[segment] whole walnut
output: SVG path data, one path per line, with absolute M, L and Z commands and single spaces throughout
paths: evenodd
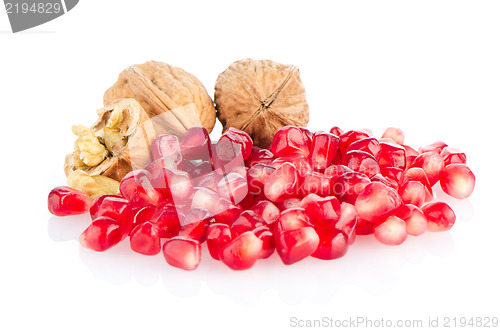
M 299 69 L 294 66 L 280 64 L 270 60 L 262 60 L 244 59 L 233 63 L 223 72 L 218 77 L 215 87 L 215 100 L 217 115 L 225 130 L 230 126 L 247 132 L 252 138 L 255 145 L 265 148 L 269 146 L 275 133 L 283 127 L 289 125 L 306 127 L 310 116 L 306 100 L 305 91 L 299 75 Z
M 196 77 L 181 69 L 165 63 L 152 61 L 142 64 L 130 66 L 121 72 L 116 83 L 104 93 L 104 105 L 106 106 L 118 99 L 133 98 L 137 100 L 148 115 L 152 120 L 157 133 L 180 135 L 187 131 L 190 127 L 203 126 L 211 133 L 216 119 L 216 114 L 213 102 L 203 85 Z

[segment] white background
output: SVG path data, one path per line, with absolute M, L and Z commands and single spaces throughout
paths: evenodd
M 290 319 L 343 319 L 366 317 L 375 320 L 422 319 L 425 327 L 429 318 L 462 317 L 499 317 L 500 277 L 498 255 L 500 251 L 498 115 L 500 103 L 500 5 L 499 1 L 199 1 L 109 1 L 85 0 L 61 18 L 22 33 L 11 34 L 6 14 L 0 13 L 0 67 L 1 155 L 0 300 L 0 330 L 198 330 L 209 327 L 220 330 L 291 330 Z M 200 78 L 212 96 L 216 77 L 233 61 L 248 57 L 268 59 L 299 66 L 311 112 L 309 129 L 326 130 L 335 125 L 345 129 L 371 128 L 378 137 L 388 125 L 404 129 L 408 144 L 417 147 L 439 140 L 464 150 L 477 179 L 476 190 L 468 200 L 460 201 L 437 194 L 455 209 L 458 221 L 451 231 L 410 238 L 400 247 L 383 246 L 370 237 L 360 238 L 341 260 L 323 261 L 310 258 L 291 266 L 283 266 L 276 255 L 245 272 L 234 272 L 205 255 L 197 271 L 187 272 L 167 266 L 161 255 L 146 257 L 131 252 L 126 241 L 109 251 L 100 254 L 80 248 L 77 237 L 89 222 L 89 217 L 52 218 L 45 205 L 50 188 L 66 183 L 62 168 L 65 153 L 71 152 L 74 138 L 69 128 L 73 123 L 92 125 L 104 92 L 126 66 L 154 59 L 178 66 Z M 212 135 L 215 140 L 220 133 L 220 124 Z

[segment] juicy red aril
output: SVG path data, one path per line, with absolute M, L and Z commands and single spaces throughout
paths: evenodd
M 366 186 L 371 183 L 370 179 L 366 175 L 359 173 L 353 172 L 349 172 L 341 175 L 336 181 L 332 187 L 332 190 L 334 194 L 340 201 L 354 204 L 359 194 L 363 192 Z
M 245 164 L 247 167 L 251 167 L 259 163 L 268 165 L 273 161 L 274 157 L 274 156 L 270 150 L 266 149 L 262 149 L 256 146 L 253 146 L 252 149 L 251 153 L 248 159 L 245 160 Z
M 210 161 L 204 161 L 198 162 L 194 164 L 188 161 L 185 161 L 190 163 L 193 165 L 188 169 L 184 169 L 180 168 L 180 170 L 182 170 L 186 172 L 190 175 L 193 180 L 196 178 L 203 176 L 210 173 L 214 170 Z
M 217 186 L 217 190 L 220 196 L 235 203 L 241 202 L 246 196 L 248 192 L 248 187 L 246 178 L 240 174 L 233 172 L 231 172 L 221 179 Z
M 368 235 L 373 233 L 374 229 L 375 223 L 364 220 L 360 218 L 359 217 L 356 225 L 355 230 L 356 235 Z
M 347 237 L 341 232 L 336 231 L 330 232 L 324 232 L 318 231 L 319 239 L 319 243 L 317 248 L 312 255 L 313 257 L 324 260 L 330 260 L 339 258 L 343 256 L 347 253 L 348 246 Z
M 300 154 L 291 154 L 289 155 L 280 157 L 275 159 L 271 164 L 272 167 L 277 168 L 287 162 L 291 163 L 297 170 L 300 176 L 303 177 L 307 176 L 308 174 L 312 172 L 312 168 L 307 158 Z
M 444 192 L 453 197 L 459 199 L 463 199 L 469 197 L 472 193 L 474 189 L 475 185 L 475 176 L 467 165 L 463 164 L 455 163 L 457 164 L 450 164 L 445 167 L 440 176 L 440 185 Z
M 144 205 L 146 206 L 141 206 L 137 208 L 132 208 L 131 215 L 133 215 L 133 226 L 144 223 L 144 222 L 149 221 L 152 219 L 156 212 L 156 206 L 150 205 Z
M 93 220 L 96 216 L 97 218 L 97 214 L 102 203 L 107 197 L 116 197 L 121 198 L 121 196 L 119 195 L 102 195 L 93 200 L 88 211 L 89 211 L 91 217 Z
M 91 209 L 95 212 L 91 213 L 91 217 L 93 220 L 100 216 L 104 216 L 109 217 L 116 221 L 120 226 L 124 235 L 127 236 L 132 228 L 134 221 L 134 217 L 129 201 L 121 197 L 117 196 L 107 196 L 103 199 L 98 199 L 94 202 L 99 205 Z
M 271 202 L 266 200 L 263 200 L 258 202 L 252 207 L 252 211 L 253 211 L 264 220 L 266 225 L 270 225 L 277 221 L 279 218 L 280 214 L 280 210 L 276 205 Z
M 139 225 L 134 228 L 130 235 L 130 245 L 132 250 L 138 253 L 145 255 L 154 255 L 158 254 L 161 250 L 161 245 L 159 231 L 158 227 L 156 225 L 149 222 L 146 222 Z
M 183 218 L 183 215 L 178 211 L 174 205 L 167 205 L 160 209 L 159 209 L 151 219 L 151 222 L 158 228 L 159 232 L 159 236 L 162 238 L 168 238 L 173 237 L 178 235 L 181 227 L 180 222 L 180 218 Z
M 275 239 L 276 249 L 282 261 L 286 266 L 297 262 L 307 257 L 312 254 L 317 250 L 320 240 L 318 235 L 314 228 L 310 227 L 303 227 L 291 230 L 275 232 Z
M 380 142 L 376 139 L 371 137 L 369 138 L 364 138 L 354 142 L 349 145 L 346 150 L 346 153 L 350 151 L 355 150 L 362 151 L 371 154 L 377 161 L 381 150 Z
M 247 231 L 250 231 L 265 224 L 265 221 L 258 215 L 254 212 L 250 210 L 244 210 L 241 214 L 231 225 L 231 231 L 234 238 L 241 234 Z
M 242 206 L 235 205 L 230 201 L 226 199 L 220 198 L 218 208 L 214 216 L 216 222 L 230 225 L 239 217 L 243 210 Z
M 413 162 L 415 159 L 419 154 L 419 152 L 413 148 L 409 146 L 406 145 L 402 145 L 405 150 L 406 156 L 406 167 L 405 169 L 409 168 L 409 167 Z
M 324 132 L 316 132 L 313 136 L 309 158 L 311 165 L 314 170 L 323 170 L 327 168 L 334 160 L 338 150 L 339 142 L 339 138 L 332 134 Z
M 240 155 L 243 160 L 247 159 L 251 153 L 253 144 L 251 139 L 249 135 L 242 131 L 233 128 L 229 128 L 221 137 L 217 143 L 216 148 L 217 157 L 221 160 L 226 162 L 230 161 L 234 159 Z
M 207 246 L 210 254 L 212 258 L 216 260 L 220 260 L 220 253 L 223 248 L 231 241 L 231 232 L 230 228 L 227 224 L 215 223 L 210 225 L 207 229 L 206 238 Z
M 422 207 L 422 211 L 427 219 L 428 221 L 427 230 L 433 232 L 447 231 L 454 225 L 456 218 L 455 214 L 451 208 L 447 204 L 443 202 L 432 202 Z
M 325 228 L 332 229 L 337 221 L 339 220 L 340 214 L 340 204 L 336 197 L 332 196 L 324 198 L 320 197 L 314 197 L 314 194 L 313 197 L 308 199 L 304 198 L 305 202 L 301 203 L 301 207 L 311 216 L 313 223 L 316 229 L 321 228 Z
M 419 168 L 411 168 L 407 170 L 406 170 L 405 174 L 407 178 L 408 181 L 417 181 L 423 184 L 426 189 L 426 201 L 428 201 L 432 200 L 433 195 L 431 186 L 427 177 L 423 169 Z
M 402 205 L 402 199 L 394 189 L 390 188 L 383 184 L 375 182 L 367 185 L 363 191 L 358 197 L 355 203 L 355 206 L 360 218 L 372 222 L 377 222 L 388 215 L 397 208 Z
M 355 207 L 351 204 L 344 202 L 341 205 L 340 215 L 339 220 L 335 223 L 335 228 L 345 234 L 349 238 L 351 238 L 353 234 L 358 221 L 358 215 Z
M 177 137 L 172 135 L 160 135 L 151 143 L 151 149 L 152 155 L 154 160 L 160 159 L 164 157 L 169 157 L 177 164 L 182 161 L 182 156 L 180 143 Z
M 216 214 L 218 210 L 220 201 L 220 197 L 218 193 L 212 189 L 201 187 L 197 187 L 199 188 L 194 188 L 194 193 L 191 200 L 191 208 L 203 208 L 207 210 L 213 214 Z
M 407 237 L 406 227 L 406 223 L 401 219 L 395 216 L 389 216 L 386 220 L 379 224 L 375 226 L 374 231 L 374 235 L 377 240 L 382 243 L 388 245 L 399 245 L 403 243 Z
M 123 233 L 118 223 L 109 217 L 102 216 L 95 219 L 82 233 L 79 240 L 81 245 L 87 248 L 97 251 L 104 251 L 118 244 L 123 239 Z
M 380 151 L 378 163 L 381 168 L 386 167 L 394 167 L 404 169 L 406 164 L 406 153 L 405 148 L 401 146 L 393 143 L 380 142 L 381 151 Z
M 217 191 L 217 186 L 222 177 L 215 172 L 212 172 L 197 178 L 194 178 L 194 186 L 199 187 L 204 187 Z
M 92 199 L 89 195 L 85 193 L 67 186 L 60 186 L 51 190 L 48 196 L 48 208 L 50 213 L 57 216 L 65 216 L 82 214 L 88 211 L 92 203 Z
M 400 191 L 401 198 L 405 204 L 411 204 L 420 207 L 424 204 L 425 200 L 426 200 L 427 190 L 423 184 L 417 181 L 409 181 Z
M 274 253 L 275 249 L 275 245 L 274 236 L 272 232 L 265 226 L 261 226 L 252 230 L 258 238 L 262 240 L 262 249 L 260 257 L 261 259 L 265 259 L 269 257 Z
M 312 193 L 321 196 L 325 197 L 331 195 L 332 187 L 332 177 L 326 175 L 318 172 L 312 172 L 305 177 L 301 182 L 300 187 L 300 193 L 304 196 Z
M 161 191 L 165 197 L 171 197 L 175 203 L 180 202 L 192 195 L 193 189 L 193 182 L 191 178 L 188 173 L 183 171 L 164 168 L 163 171 L 162 176 L 154 178 L 154 183 L 155 187 Z
M 425 216 L 421 210 L 416 206 L 409 204 L 407 204 L 400 207 L 394 212 L 394 216 L 398 217 L 406 222 L 406 231 L 408 235 L 417 236 L 423 234 L 427 229 L 427 220 Z
M 349 146 L 356 141 L 366 138 L 370 137 L 368 133 L 361 131 L 352 130 L 342 133 L 339 137 L 340 141 L 339 144 L 339 148 L 342 155 L 345 155 Z
M 283 156 L 296 153 L 308 156 L 309 154 L 310 137 L 302 130 L 300 128 L 289 126 L 285 126 L 276 132 L 276 134 L 274 135 L 270 151 L 277 157 Z
M 379 165 L 374 156 L 366 152 L 353 150 L 348 152 L 344 155 L 343 164 L 354 171 L 359 172 L 365 175 L 369 178 L 375 175 L 380 173 L 380 169 Z
M 435 152 L 427 152 L 421 154 L 415 159 L 410 167 L 418 167 L 423 169 L 429 181 L 431 188 L 439 179 L 440 175 L 444 168 L 444 159 L 439 153 Z
M 221 261 L 230 268 L 234 270 L 245 270 L 251 268 L 262 255 L 263 241 L 257 237 L 255 233 L 251 231 L 247 231 L 235 238 L 224 247 L 220 252 L 219 256 Z
M 333 184 L 343 173 L 354 172 L 349 168 L 343 165 L 340 165 L 334 164 L 325 169 L 324 174 L 330 177 Z
M 340 136 L 340 135 L 345 132 L 339 128 L 340 127 L 335 126 L 333 127 L 328 131 L 332 134 L 337 135 L 335 136 Z
M 303 208 L 292 208 L 281 212 L 281 213 L 279 218 L 274 227 L 275 233 L 278 232 L 293 230 L 305 227 L 313 227 L 309 216 Z
M 280 211 L 283 211 L 292 208 L 296 208 L 300 207 L 301 199 L 296 197 L 292 197 L 284 200 L 278 203 L 277 206 L 278 207 Z
M 197 268 L 200 262 L 201 258 L 201 247 L 200 243 L 196 240 L 180 237 L 175 237 L 167 240 L 164 244 L 162 249 L 164 257 L 167 263 L 172 266 L 182 269 L 187 270 L 193 270 Z
M 404 139 L 405 137 L 404 132 L 400 129 L 399 128 L 389 127 L 384 132 L 382 136 L 382 138 L 388 138 L 392 139 L 395 143 L 402 145 L 404 143 Z
M 246 161 L 250 155 L 252 150 L 253 145 L 253 141 L 249 135 L 249 134 L 244 131 L 231 127 L 229 127 L 224 133 L 223 135 L 239 136 L 243 144 L 242 147 L 242 151 L 243 157 Z
M 392 188 L 397 191 L 399 191 L 399 187 L 398 183 L 394 180 L 390 178 L 387 178 L 381 175 L 381 174 L 377 174 L 373 176 L 369 179 L 373 182 L 379 182 L 387 186 Z
M 196 240 L 202 243 L 206 238 L 206 230 L 211 223 L 215 221 L 212 214 L 208 210 L 199 208 L 193 208 L 188 211 L 185 216 L 183 220 L 180 220 L 181 224 L 181 227 L 179 232 L 179 236 L 185 237 Z
M 435 152 L 440 153 L 444 148 L 448 146 L 447 144 L 441 141 L 438 141 L 423 147 L 420 147 L 418 150 L 420 154 L 428 152 Z
M 443 158 L 445 166 L 449 165 L 450 164 L 461 163 L 465 164 L 466 162 L 466 154 L 461 151 L 461 150 L 454 148 L 448 147 L 444 147 L 440 153 L 440 154 Z
M 162 197 L 161 193 L 153 187 L 152 180 L 151 176 L 149 172 L 145 170 L 135 170 L 128 173 L 122 180 L 120 184 L 120 193 L 129 201 L 136 204 L 150 204 L 154 205 L 158 204 Z
M 210 146 L 211 142 L 208 131 L 203 127 L 192 127 L 184 134 L 180 141 L 182 153 L 184 159 L 193 160 L 200 160 L 211 161 L 211 150 Z
M 408 181 L 408 179 L 403 169 L 394 167 L 385 167 L 381 169 L 381 174 L 386 178 L 392 180 L 397 183 L 398 187 L 399 188 L 403 187 Z
M 274 202 L 278 202 L 297 195 L 298 193 L 298 186 L 299 178 L 298 172 L 294 165 L 290 163 L 286 162 L 274 171 L 269 178 L 264 187 L 264 193 L 266 197 L 270 200 Z
M 157 178 L 163 174 L 165 168 L 166 169 L 176 170 L 177 166 L 176 164 L 171 158 L 167 156 L 156 160 L 150 163 L 146 169 L 150 174 L 152 179 Z M 184 161 L 180 163 L 181 165 L 185 162 Z

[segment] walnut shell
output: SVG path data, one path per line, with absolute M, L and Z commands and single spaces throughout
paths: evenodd
M 142 64 L 130 66 L 121 72 L 116 83 L 104 93 L 104 106 L 108 105 L 115 100 L 125 98 L 135 98 L 141 105 L 149 117 L 153 119 L 155 128 L 159 133 L 181 135 L 193 126 L 204 126 L 210 133 L 215 123 L 216 115 L 213 101 L 200 81 L 189 73 L 181 69 L 162 62 L 150 61 Z
M 300 126 L 306 127 L 310 116 L 305 96 L 305 90 L 299 76 L 299 69 L 294 66 L 280 64 L 270 60 L 261 60 L 245 59 L 233 63 L 223 72 L 218 77 L 215 87 L 215 100 L 217 115 L 223 126 L 223 130 L 232 127 L 245 131 L 252 137 L 255 145 L 265 148 L 269 146 L 275 133 L 281 128 L 287 125 Z

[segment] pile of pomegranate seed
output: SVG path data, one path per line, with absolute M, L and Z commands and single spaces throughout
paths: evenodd
M 427 231 L 445 231 L 452 227 L 456 218 L 452 209 L 444 202 L 435 201 L 432 188 L 438 181 L 444 192 L 458 199 L 468 198 L 474 189 L 475 177 L 466 164 L 466 154 L 440 141 L 417 150 L 404 144 L 404 134 L 400 129 L 388 128 L 378 140 L 367 130 L 345 132 L 334 126 L 329 133 L 321 131 L 312 133 L 306 128 L 286 126 L 277 132 L 269 149 L 254 147 L 249 134 L 230 127 L 217 142 L 212 143 L 206 129 L 198 127 L 192 128 L 181 138 L 168 135 L 159 136 L 151 145 L 151 154 L 154 160 L 146 169 L 134 170 L 124 177 L 120 185 L 120 195 L 103 195 L 93 201 L 88 195 L 68 187 L 57 187 L 50 192 L 48 199 L 49 211 L 58 216 L 81 214 L 89 211 L 92 222 L 80 237 L 80 244 L 96 251 L 105 251 L 129 237 L 131 250 L 141 254 L 153 256 L 162 252 L 168 264 L 187 270 L 197 269 L 201 258 L 201 244 L 206 242 L 210 256 L 237 271 L 251 268 L 258 260 L 268 258 L 276 251 L 285 265 L 293 264 L 309 256 L 326 260 L 341 258 L 358 235 L 372 235 L 385 245 L 401 245 L 409 235 L 417 236 Z

